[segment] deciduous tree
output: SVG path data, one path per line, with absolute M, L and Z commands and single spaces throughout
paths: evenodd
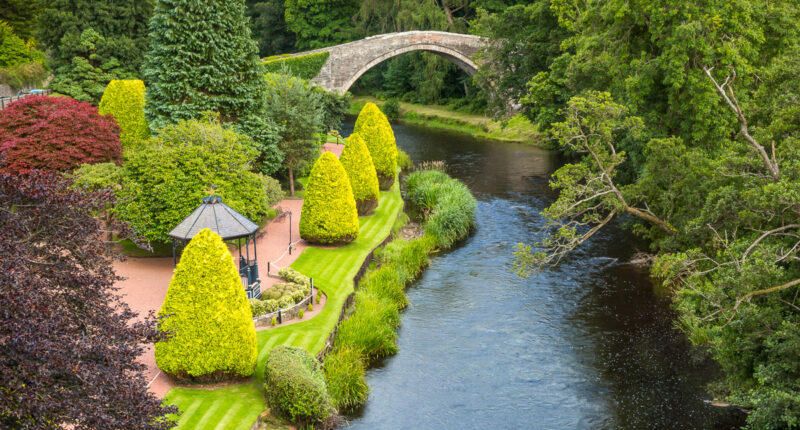
M 94 215 L 114 200 L 111 191 L 92 192 L 70 189 L 70 181 L 58 173 L 33 171 L 22 175 L 0 174 L 0 325 L 0 427 L 20 429 L 55 429 L 67 427 L 78 429 L 118 428 L 133 429 L 166 429 L 175 426 L 166 414 L 178 412 L 175 408 L 164 406 L 158 398 L 148 392 L 143 372 L 146 367 L 137 359 L 144 353 L 145 345 L 158 337 L 153 316 L 137 321 L 136 316 L 117 294 L 110 250 L 102 240 L 101 225 Z

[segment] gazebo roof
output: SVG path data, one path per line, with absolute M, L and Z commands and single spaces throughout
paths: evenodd
M 219 196 L 204 197 L 202 204 L 167 234 L 170 238 L 189 241 L 202 229 L 207 228 L 221 236 L 223 240 L 236 239 L 250 236 L 258 230 L 258 225 L 248 219 L 222 202 Z

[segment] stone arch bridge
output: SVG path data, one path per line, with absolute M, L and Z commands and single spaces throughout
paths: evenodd
M 471 35 L 434 31 L 407 31 L 409 32 L 389 33 L 370 37 L 360 40 L 307 52 L 292 54 L 294 56 L 326 51 L 330 53 L 328 59 L 312 82 L 330 91 L 345 92 L 367 71 L 376 65 L 392 57 L 408 52 L 420 50 L 431 52 L 450 60 L 471 76 L 479 69 L 473 58 L 480 48 L 489 45 L 485 38 Z

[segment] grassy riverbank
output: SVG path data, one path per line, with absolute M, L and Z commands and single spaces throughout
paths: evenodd
M 181 411 L 178 428 L 185 429 L 247 429 L 253 424 L 258 416 L 266 408 L 263 386 L 263 371 L 269 350 L 279 345 L 301 347 L 314 354 L 321 351 L 329 334 L 336 326 L 342 306 L 347 297 L 354 289 L 352 280 L 369 253 L 389 235 L 403 204 L 397 183 L 393 190 L 381 193 L 380 205 L 372 216 L 360 218 L 360 237 L 345 247 L 333 248 L 307 248 L 291 267 L 314 279 L 315 285 L 327 294 L 327 304 L 320 314 L 304 322 L 258 332 L 258 364 L 255 375 L 247 382 L 214 389 L 173 388 L 166 396 L 168 403 L 178 406 Z
M 493 140 L 534 144 L 539 144 L 542 140 L 538 128 L 521 115 L 514 116 L 505 124 L 485 116 L 453 111 L 444 106 L 434 105 L 423 105 L 400 102 L 400 116 L 397 120 L 403 123 L 420 125 L 451 130 Z M 379 106 L 385 103 L 371 96 L 352 96 L 350 113 L 356 116 L 366 102 L 373 102 Z

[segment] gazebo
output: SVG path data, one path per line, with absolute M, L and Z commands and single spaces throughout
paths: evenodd
M 225 241 L 236 241 L 239 257 L 239 272 L 248 297 L 249 298 L 261 298 L 260 280 L 258 269 L 256 245 L 256 234 L 259 226 L 222 202 L 222 197 L 215 195 L 211 195 L 202 199 L 202 204 L 167 234 L 172 240 L 174 262 L 177 266 L 178 252 L 178 247 L 183 247 L 201 230 L 207 228 L 216 233 Z M 254 253 L 251 261 L 249 251 L 251 241 Z M 242 253 L 242 241 L 244 241 L 244 248 L 245 254 Z

